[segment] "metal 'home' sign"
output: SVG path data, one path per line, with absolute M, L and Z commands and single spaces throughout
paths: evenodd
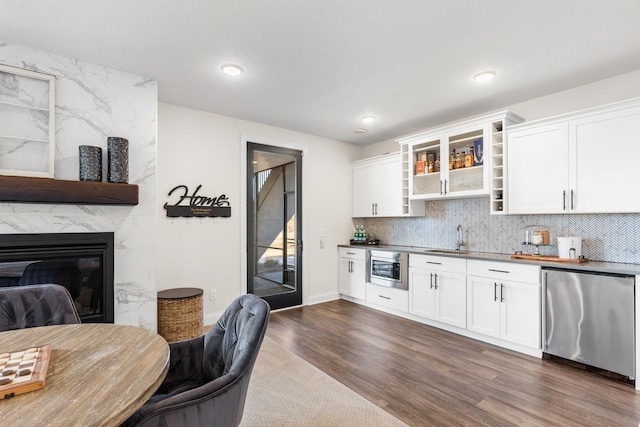
M 202 185 L 198 185 L 193 194 L 189 195 L 189 188 L 185 185 L 178 185 L 168 192 L 168 196 L 172 196 L 175 191 L 179 198 L 175 204 L 170 204 L 167 202 L 163 205 L 167 212 L 167 217 L 231 217 L 231 209 L 229 200 L 224 193 L 216 197 L 202 196 L 198 195 L 198 191 L 201 189 Z

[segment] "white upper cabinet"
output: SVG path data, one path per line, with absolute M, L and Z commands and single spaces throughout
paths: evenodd
M 513 126 L 508 132 L 508 213 L 519 214 L 558 213 L 613 213 L 640 212 L 640 198 L 634 197 L 629 190 L 640 180 L 640 113 L 640 98 L 543 120 Z
M 421 212 L 405 211 L 403 204 L 402 189 L 402 169 L 400 152 L 389 154 L 359 161 L 352 162 L 352 216 L 357 218 L 368 217 L 392 217 L 410 215 L 424 215 L 424 207 Z
M 568 167 L 569 149 L 567 138 L 568 128 L 566 122 L 516 131 L 509 131 L 508 141 L 508 187 L 509 191 L 507 199 L 508 213 L 555 213 L 566 212 L 567 206 L 566 193 L 568 189 L 569 177 Z
M 572 211 L 596 213 L 611 212 L 640 212 L 640 201 L 634 189 L 640 180 L 640 105 L 634 107 L 596 115 L 571 121 L 569 129 L 569 150 L 575 153 L 575 164 L 570 163 L 570 188 L 571 194 L 570 207 Z
M 422 200 L 467 197 L 486 196 L 493 194 L 493 187 L 496 186 L 495 194 L 496 198 L 502 199 L 502 169 L 503 165 L 502 132 L 504 126 L 520 122 L 522 119 L 505 111 L 471 120 L 465 121 L 396 140 L 402 146 L 403 160 L 403 176 L 407 176 L 404 196 L 410 200 Z M 502 204 L 495 204 L 496 209 L 502 210 Z M 495 157 L 492 149 L 498 145 Z

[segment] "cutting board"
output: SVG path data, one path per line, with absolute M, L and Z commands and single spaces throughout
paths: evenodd
M 574 264 L 579 264 L 588 262 L 588 259 L 584 258 L 574 259 L 568 259 L 560 258 L 557 256 L 548 256 L 525 254 L 512 254 L 510 259 L 520 259 L 536 261 L 553 262 L 565 263 Z

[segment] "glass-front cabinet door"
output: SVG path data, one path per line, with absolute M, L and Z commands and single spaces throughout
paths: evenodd
M 412 165 L 411 198 L 426 199 L 488 194 L 487 178 L 483 160 L 484 151 L 484 127 L 480 127 L 473 130 L 449 135 L 447 134 L 411 144 Z
M 403 164 L 403 176 L 408 176 L 408 200 L 419 200 L 483 196 L 489 196 L 494 186 L 496 198 L 502 203 L 503 181 L 503 172 L 502 129 L 504 124 L 512 124 L 523 120 L 505 111 L 475 119 L 457 123 L 444 127 L 423 132 L 396 140 L 402 146 Z M 494 148 L 497 149 L 495 157 L 492 153 Z
M 487 182 L 484 165 L 484 126 L 481 128 L 448 136 L 447 140 L 448 144 L 447 166 L 448 176 L 445 195 L 454 195 L 462 193 L 469 194 L 488 194 Z M 479 156 L 475 155 L 478 151 Z
M 434 139 L 428 141 L 417 143 L 412 146 L 412 155 L 413 161 L 411 162 L 413 171 L 412 176 L 412 196 L 416 196 L 424 198 L 439 197 L 443 195 L 444 191 L 444 180 L 441 173 L 442 169 L 442 154 L 441 149 L 442 145 L 440 139 Z

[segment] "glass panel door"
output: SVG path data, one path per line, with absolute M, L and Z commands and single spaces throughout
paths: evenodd
M 268 301 L 272 309 L 302 304 L 301 279 L 301 253 L 302 249 L 300 212 L 301 208 L 300 186 L 301 168 L 301 152 L 257 144 L 249 143 L 247 153 L 248 168 L 247 187 L 248 203 L 247 243 L 248 249 L 247 265 L 248 291 Z

